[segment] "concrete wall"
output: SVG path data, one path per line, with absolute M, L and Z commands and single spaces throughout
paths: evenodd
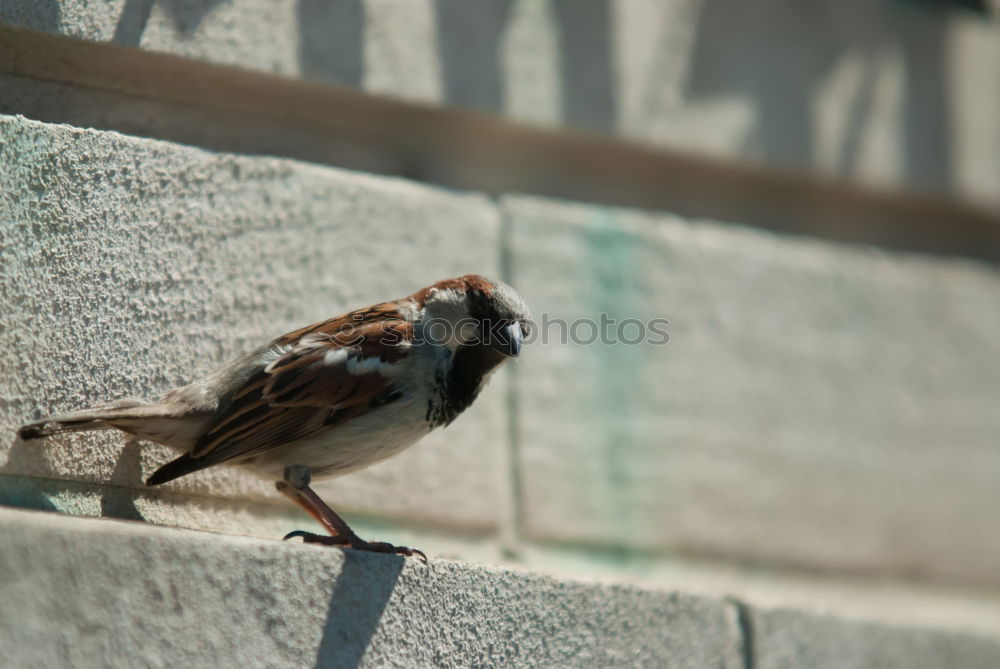
M 4 164 L 4 291 L 3 366 L 3 424 L 8 431 L 31 418 L 123 397 L 153 397 L 278 334 L 366 303 L 401 296 L 437 279 L 470 271 L 504 275 L 526 295 L 546 339 L 530 347 L 509 378 L 502 375 L 467 417 L 396 460 L 330 486 L 333 502 L 363 514 L 491 536 L 515 521 L 528 542 L 715 555 L 822 570 L 909 574 L 950 581 L 996 585 L 1000 559 L 990 511 L 1000 500 L 997 487 L 1000 387 L 996 383 L 1000 353 L 1000 275 L 990 267 L 966 261 L 924 258 L 780 237 L 733 226 L 514 196 L 494 204 L 481 197 L 283 160 L 216 154 L 160 142 L 5 117 L 0 124 Z M 117 435 L 74 435 L 39 444 L 5 443 L 6 474 L 137 488 L 168 452 L 155 446 L 125 449 Z M 271 485 L 234 472 L 209 470 L 169 485 L 171 493 L 278 502 Z M 593 328 L 573 322 L 611 318 L 668 319 L 666 345 L 587 344 Z
M 736 224 L 509 193 L 495 197 L 253 153 L 238 138 L 256 135 L 307 145 L 313 135 L 282 127 L 279 117 L 245 113 L 231 126 L 199 107 L 197 94 L 171 101 L 91 89 L 84 77 L 50 81 L 42 69 L 0 76 L 0 110 L 84 103 L 87 116 L 138 117 L 143 134 L 167 137 L 176 116 L 232 138 L 229 152 L 0 114 L 0 436 L 0 505 L 148 522 L 151 526 L 2 510 L 0 643 L 20 665 L 195 662 L 405 666 L 490 664 L 692 666 L 996 666 L 1000 660 L 1000 541 L 994 536 L 1000 425 L 1000 273 L 995 265 L 768 233 Z M 852 175 L 869 183 L 928 186 L 982 199 L 995 196 L 996 99 L 978 81 L 995 63 L 995 24 L 859 2 L 853 15 L 831 6 L 825 24 L 783 3 L 763 3 L 738 40 L 721 40 L 730 23 L 712 2 L 486 2 L 475 13 L 461 2 L 67 2 L 0 2 L 0 19 L 19 26 L 185 56 L 184 68 L 215 61 L 438 104 L 460 104 L 544 124 L 588 129 L 716 155 Z M 502 277 L 522 291 L 538 320 L 667 319 L 665 345 L 584 344 L 551 325 L 456 424 L 385 464 L 323 485 L 324 496 L 367 536 L 421 547 L 431 564 L 275 542 L 284 533 L 313 523 L 264 482 L 235 471 L 211 469 L 150 491 L 141 481 L 170 456 L 164 449 L 108 434 L 73 435 L 32 444 L 14 439 L 15 426 L 38 416 L 124 397 L 153 397 L 284 331 L 469 270 Z M 0 65 L 33 58 L 24 41 L 12 47 L 0 30 Z M 774 117 L 775 90 L 801 102 Z M 788 39 L 768 46 L 766 25 L 787 27 Z M 106 49 L 93 67 L 130 52 Z M 471 566 L 469 562 L 502 563 L 517 571 Z M 935 108 L 944 76 L 952 94 Z
M 153 397 L 273 335 L 354 306 L 405 293 L 436 278 L 473 270 L 504 275 L 526 295 L 538 318 L 669 318 L 666 346 L 603 346 L 551 340 L 534 342 L 509 375 L 500 377 L 461 421 L 392 461 L 327 485 L 328 498 L 369 534 L 418 545 L 435 555 L 516 562 L 545 570 L 694 583 L 688 571 L 661 578 L 678 560 L 748 562 L 764 567 L 995 587 L 1000 551 L 990 531 L 995 504 L 996 368 L 1000 278 L 994 268 L 967 261 L 924 258 L 783 237 L 730 226 L 631 211 L 512 196 L 494 203 L 482 197 L 283 160 L 212 153 L 162 142 L 5 117 L 0 122 L 3 163 L 2 225 L 4 318 L 0 424 L 8 436 L 25 419 L 125 396 Z M 273 537 L 310 524 L 265 482 L 225 468 L 200 473 L 153 491 L 140 482 L 169 456 L 163 449 L 107 434 L 60 437 L 41 444 L 4 440 L 0 493 L 7 504 Z M 962 596 L 951 595 L 941 622 L 956 608 L 989 630 L 1000 618 L 986 599 L 963 609 Z M 874 606 L 892 619 L 910 617 L 898 598 Z
M 786 238 L 744 228 L 643 213 L 511 196 L 500 203 L 509 227 L 511 275 L 535 310 L 573 323 L 605 314 L 616 321 L 670 319 L 668 345 L 584 345 L 594 329 L 582 326 L 574 333 L 554 324 L 548 328 L 549 342 L 531 348 L 516 373 L 525 534 L 537 540 L 733 556 L 754 561 L 797 564 L 820 570 L 904 573 L 996 585 L 1000 567 L 1000 543 L 994 543 L 992 508 L 998 503 L 1000 404 L 1000 275 L 995 268 Z M 601 338 L 638 338 L 636 325 L 610 326 Z
M 472 5 L 461 0 L 350 0 L 333 3 L 320 0 L 200 0 L 193 2 L 114 0 L 97 4 L 76 0 L 9 0 L 0 7 L 0 20 L 20 26 L 342 85 L 423 102 L 464 106 L 534 123 L 568 126 L 729 159 L 733 158 L 881 184 L 941 190 L 997 205 L 1000 179 L 1000 23 L 973 13 L 935 11 L 921 3 L 828 0 L 806 6 L 792 0 L 762 0 L 736 10 L 725 0 L 490 0 Z

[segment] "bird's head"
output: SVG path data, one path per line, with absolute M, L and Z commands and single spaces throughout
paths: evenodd
M 424 310 L 423 320 L 424 338 L 446 346 L 454 352 L 460 347 L 487 348 L 505 357 L 516 357 L 520 354 L 523 342 L 530 332 L 530 314 L 524 301 L 514 289 L 505 283 L 478 275 L 466 275 L 458 278 L 442 280 L 416 293 L 413 298 Z

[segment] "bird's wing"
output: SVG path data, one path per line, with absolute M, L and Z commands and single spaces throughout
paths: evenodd
M 413 328 L 394 303 L 387 303 L 311 326 L 284 336 L 271 345 L 279 354 L 276 358 L 253 375 L 239 388 L 227 396 L 208 427 L 188 455 L 204 466 L 234 459 L 241 459 L 323 431 L 398 399 L 401 394 L 397 384 L 402 362 L 409 353 L 413 340 Z

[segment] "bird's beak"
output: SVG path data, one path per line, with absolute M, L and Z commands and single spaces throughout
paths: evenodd
M 502 354 L 509 357 L 516 357 L 520 354 L 524 337 L 521 324 L 515 321 L 498 329 L 495 336 L 494 347 Z

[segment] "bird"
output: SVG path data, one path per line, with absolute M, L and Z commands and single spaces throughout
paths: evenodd
M 162 444 L 181 454 L 149 475 L 145 485 L 156 486 L 217 464 L 235 465 L 275 481 L 277 489 L 308 512 L 328 533 L 324 535 L 298 530 L 285 535 L 309 542 L 427 559 L 422 550 L 362 539 L 310 487 L 311 481 L 348 474 L 397 454 L 437 428 L 447 426 L 472 404 L 495 371 L 520 354 L 531 329 L 530 313 L 522 297 L 508 284 L 474 274 L 439 281 L 403 298 L 366 307 L 292 331 L 212 371 L 199 380 L 167 392 L 157 401 L 120 400 L 107 406 L 42 418 L 18 428 L 18 436 L 23 442 L 65 432 L 117 429 L 136 439 Z

